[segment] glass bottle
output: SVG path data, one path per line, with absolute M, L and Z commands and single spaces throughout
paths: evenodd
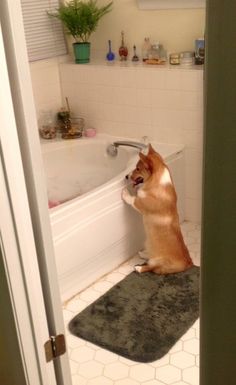
M 145 37 L 142 47 L 142 59 L 144 62 L 149 59 L 149 55 L 151 50 L 151 46 L 150 39 L 151 38 Z
M 133 62 L 135 62 L 139 61 L 139 58 L 136 52 L 136 47 L 134 44 L 133 49 L 134 53 L 132 59 Z
M 111 46 L 111 40 L 108 40 L 109 51 L 108 52 L 106 56 L 107 60 L 109 61 L 113 61 L 115 59 L 115 55 L 112 51 Z
M 124 36 L 124 31 L 122 31 L 121 34 L 121 45 L 119 49 L 120 60 L 122 61 L 126 61 L 127 59 L 128 54 L 128 50 L 126 46 L 125 47 Z

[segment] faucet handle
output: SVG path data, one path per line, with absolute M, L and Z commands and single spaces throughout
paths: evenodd
M 143 148 L 141 152 L 145 155 L 147 155 L 148 151 L 148 145 L 150 141 L 148 136 L 143 136 L 141 139 L 141 141 L 146 147 Z
M 149 137 L 147 136 L 143 136 L 142 138 L 141 136 L 141 141 L 143 144 L 148 145 L 149 143 Z

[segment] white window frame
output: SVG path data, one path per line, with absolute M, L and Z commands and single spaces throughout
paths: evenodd
M 60 0 L 21 0 L 21 5 L 24 23 L 25 34 L 27 46 L 28 56 L 30 62 L 40 60 L 47 59 L 53 57 L 64 55 L 68 53 L 65 37 L 62 24 L 58 19 L 50 17 L 47 13 L 47 11 L 52 12 L 58 8 L 60 4 Z

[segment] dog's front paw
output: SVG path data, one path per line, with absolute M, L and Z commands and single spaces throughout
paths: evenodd
M 123 200 L 126 201 L 130 195 L 127 188 L 123 188 L 122 193 L 121 195 Z
M 132 196 L 130 194 L 127 188 L 125 188 L 122 190 L 122 194 L 121 195 L 123 200 L 127 203 L 131 205 L 133 205 L 134 201 L 135 198 Z
M 139 273 L 143 272 L 142 271 L 142 266 L 140 265 L 135 265 L 134 268 L 135 271 Z

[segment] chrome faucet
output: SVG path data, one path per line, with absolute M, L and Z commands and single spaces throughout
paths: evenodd
M 116 149 L 120 146 L 125 146 L 132 147 L 136 148 L 140 150 L 143 150 L 147 148 L 147 144 L 139 142 L 127 141 L 115 141 L 107 147 L 107 153 L 111 156 L 117 156 L 118 150 Z

